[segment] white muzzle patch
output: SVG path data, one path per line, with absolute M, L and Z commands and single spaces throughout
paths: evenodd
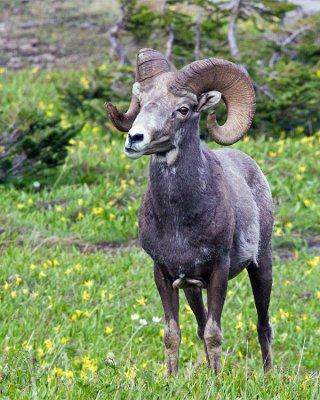
M 126 154 L 129 158 L 134 159 L 140 158 L 145 152 L 150 142 L 150 136 L 142 125 L 138 125 L 133 126 L 128 133 L 125 143 L 124 150 L 124 154 Z M 139 138 L 137 141 L 137 136 Z

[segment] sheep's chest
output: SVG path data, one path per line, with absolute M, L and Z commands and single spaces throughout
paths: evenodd
M 160 223 L 156 223 L 153 218 L 143 218 L 143 222 L 140 225 L 140 230 L 139 235 L 141 244 L 144 250 L 152 257 L 154 261 L 166 267 L 172 277 L 176 277 L 182 274 L 191 277 L 198 277 L 201 273 L 202 267 L 215 258 L 221 250 L 214 242 L 214 238 L 210 237 L 210 221 L 198 218 L 191 227 L 189 224 L 184 225 L 179 221 L 171 218 L 164 222 Z

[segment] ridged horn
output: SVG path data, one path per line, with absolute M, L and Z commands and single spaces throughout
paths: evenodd
M 144 48 L 139 51 L 137 55 L 136 70 L 136 82 L 143 86 L 147 85 L 152 82 L 152 79 L 159 74 L 170 71 L 171 69 L 170 65 L 166 58 L 159 52 L 148 48 Z M 105 107 L 113 123 L 117 129 L 123 132 L 127 132 L 131 129 L 132 125 L 140 110 L 139 100 L 133 93 L 132 95 L 131 102 L 127 113 L 123 113 L 116 108 L 111 102 L 106 102 Z
M 216 90 L 220 92 L 227 108 L 228 115 L 225 124 L 221 126 L 217 123 L 214 113 L 209 114 L 207 126 L 210 136 L 218 143 L 224 145 L 230 145 L 241 139 L 245 134 L 251 124 L 255 109 L 255 94 L 251 80 L 244 68 L 231 62 L 221 59 L 211 58 L 194 62 L 181 69 L 177 74 L 171 89 L 176 90 L 189 89 L 198 96 L 207 91 Z

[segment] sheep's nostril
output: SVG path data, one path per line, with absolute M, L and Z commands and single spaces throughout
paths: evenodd
M 128 136 L 130 144 L 138 142 L 141 142 L 143 140 L 144 136 L 143 134 L 130 134 L 129 132 Z

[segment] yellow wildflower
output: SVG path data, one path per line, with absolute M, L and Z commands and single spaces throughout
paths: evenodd
M 293 252 L 293 254 L 295 258 L 299 257 L 299 253 L 297 249 L 296 248 Z
M 58 212 L 62 212 L 63 208 L 61 205 L 56 205 L 55 207 L 55 211 Z
M 320 78 L 320 70 L 319 68 L 316 72 L 317 77 Z
M 53 112 L 51 111 L 47 111 L 46 114 L 47 117 L 50 118 L 53 116 Z
M 113 220 L 117 217 L 113 214 L 111 213 L 110 212 L 109 217 L 110 220 Z
M 238 329 L 241 329 L 243 326 L 243 322 L 239 320 L 236 325 L 237 330 Z
M 85 287 L 90 288 L 93 286 L 94 282 L 91 278 L 90 280 L 85 281 L 84 284 Z
M 285 287 L 289 285 L 291 282 L 289 280 L 285 280 L 283 284 L 284 287 L 285 285 Z
M 78 263 L 74 265 L 74 269 L 79 272 L 81 269 L 81 264 Z
M 293 225 L 291 222 L 287 222 L 286 225 L 286 226 L 288 229 L 292 229 Z
M 163 337 L 164 335 L 164 329 L 160 329 L 159 332 L 160 337 Z
M 282 228 L 277 228 L 274 234 L 276 237 L 280 237 L 282 233 Z
M 251 320 L 250 323 L 249 322 L 251 328 L 254 330 L 258 329 L 257 328 L 256 324 L 254 324 Z
M 278 153 L 279 155 L 283 153 L 283 147 L 281 147 L 278 149 Z
M 29 198 L 27 202 L 29 206 L 30 205 L 33 205 L 33 199 L 31 198 Z
M 90 297 L 90 295 L 88 291 L 84 291 L 82 294 L 82 298 L 84 301 L 88 301 Z
M 71 371 L 64 371 L 64 374 L 67 378 L 72 379 L 74 378 L 74 373 Z
M 0 75 L 4 73 L 5 71 L 6 70 L 2 67 L 0 67 Z
M 94 128 L 93 126 L 92 133 L 99 133 L 101 130 L 101 128 L 96 126 Z
M 79 199 L 78 200 L 78 204 L 79 206 L 83 206 L 84 202 L 85 201 L 81 198 Z
M 310 200 L 306 198 L 306 199 L 303 200 L 304 205 L 307 207 L 310 205 Z
M 192 311 L 190 306 L 187 304 L 186 303 L 185 308 L 188 314 L 192 315 Z
M 126 375 L 127 379 L 131 380 L 134 379 L 134 378 L 136 374 L 136 368 L 137 367 L 133 366 L 126 372 L 125 373 L 125 377 Z
M 64 344 L 68 342 L 70 340 L 68 338 L 63 336 L 60 340 L 62 344 L 63 343 Z
M 37 349 L 37 356 L 40 358 L 43 356 L 44 352 L 43 348 L 41 347 Z
M 64 129 L 68 129 L 71 125 L 67 120 L 63 119 L 61 119 L 60 124 L 60 126 Z
M 304 127 L 303 126 L 299 126 L 296 128 L 296 132 L 299 134 L 300 134 L 304 132 Z
M 45 341 L 45 345 L 48 352 L 49 350 L 49 352 L 53 350 L 53 344 L 51 340 L 50 339 L 46 339 Z
M 106 326 L 105 331 L 106 335 L 107 333 L 108 335 L 113 333 L 114 329 L 114 327 L 112 326 Z
M 301 181 L 302 180 L 302 176 L 299 174 L 298 174 L 295 176 L 296 180 Z
M 18 203 L 17 205 L 17 209 L 22 209 L 26 206 L 22 203 Z
M 286 312 L 281 308 L 280 307 L 279 314 L 281 319 L 283 320 L 289 317 L 290 313 L 289 315 L 289 312 Z
M 297 325 L 295 327 L 296 332 L 300 332 L 302 330 L 301 326 Z
M 94 207 L 92 210 L 92 212 L 96 215 L 102 214 L 104 210 L 102 207 Z
M 4 291 L 7 292 L 12 285 L 12 283 L 8 283 L 7 280 L 3 286 Z
M 276 157 L 277 153 L 276 152 L 270 151 L 269 154 L 270 157 Z
M 82 379 L 86 379 L 87 377 L 87 376 L 84 370 L 81 370 L 80 372 L 80 376 Z
M 237 353 L 239 357 L 239 358 L 243 358 L 243 353 L 239 350 Z
M 320 256 L 316 256 L 312 258 L 313 259 L 308 260 L 307 264 L 310 266 L 315 267 L 320 263 Z
M 316 298 L 320 300 L 320 291 L 317 291 L 316 294 Z
M 89 81 L 86 77 L 82 76 L 81 78 L 80 76 L 80 82 L 81 86 L 85 88 L 85 89 L 89 89 Z
M 145 306 L 146 304 L 145 300 L 142 296 L 141 298 L 137 300 L 137 303 L 142 306 Z
M 301 166 L 298 168 L 299 172 L 304 173 L 306 171 L 306 167 L 305 166 Z
M 17 294 L 17 292 L 16 291 L 12 291 L 11 294 L 11 298 L 14 299 L 16 298 Z

